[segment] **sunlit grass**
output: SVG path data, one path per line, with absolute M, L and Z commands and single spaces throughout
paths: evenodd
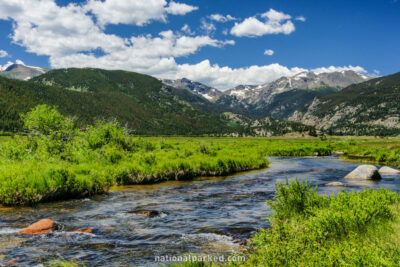
M 118 185 L 152 183 L 170 180 L 187 180 L 202 176 L 228 175 L 240 171 L 245 171 L 267 167 L 268 163 L 265 156 L 304 156 L 329 155 L 336 150 L 343 150 L 347 156 L 359 155 L 360 159 L 379 161 L 384 157 L 391 165 L 398 165 L 399 152 L 397 139 L 391 141 L 370 139 L 366 140 L 327 140 L 295 138 L 291 139 L 273 138 L 225 138 L 149 137 L 119 136 L 126 142 L 125 146 L 119 141 L 101 140 L 101 135 L 94 130 L 89 133 L 78 133 L 72 142 L 64 144 L 60 152 L 59 143 L 51 144 L 52 140 L 35 137 L 1 137 L 0 150 L 0 202 L 9 205 L 21 205 L 66 198 L 86 197 L 106 191 L 109 186 Z
M 268 202 L 275 212 L 272 216 L 270 229 L 261 229 L 252 240 L 252 248 L 248 254 L 249 259 L 242 265 L 251 266 L 400 266 L 400 248 L 399 244 L 400 222 L 400 198 L 398 194 L 385 189 L 375 190 L 366 190 L 359 192 L 342 192 L 335 196 L 329 197 L 318 195 L 315 189 L 304 183 L 293 181 L 289 185 L 280 184 L 277 188 L 277 196 L 274 202 Z
M 131 136 L 115 122 L 99 123 L 82 131 L 67 126 L 60 130 L 56 129 L 47 135 L 40 134 L 24 136 L 0 136 L 0 203 L 6 205 L 31 205 L 41 202 L 63 199 L 87 197 L 108 191 L 109 186 L 154 183 L 172 180 L 188 180 L 203 176 L 224 176 L 238 172 L 264 168 L 268 166 L 267 156 L 326 156 L 337 150 L 345 152 L 345 157 L 399 166 L 400 150 L 398 139 L 389 139 L 307 138 L 248 138 L 186 137 L 145 137 Z

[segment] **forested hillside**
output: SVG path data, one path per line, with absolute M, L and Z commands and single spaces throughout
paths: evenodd
M 48 104 L 58 106 L 60 111 L 64 114 L 75 117 L 77 122 L 84 124 L 100 119 L 105 120 L 118 119 L 121 123 L 126 124 L 133 133 L 142 134 L 199 134 L 222 133 L 236 131 L 220 120 L 219 116 L 204 112 L 195 107 L 202 106 L 202 101 L 193 106 L 185 99 L 186 93 L 175 94 L 174 89 L 163 86 L 157 79 L 146 75 L 122 71 L 109 71 L 94 69 L 65 69 L 51 71 L 28 82 L 13 80 L 0 77 L 0 92 L 2 101 L 8 104 L 1 107 L 0 120 L 2 130 L 16 130 L 19 125 L 15 119 L 19 113 L 26 112 L 38 104 Z M 210 103 L 204 102 L 205 107 Z
M 97 120 L 109 121 L 116 119 L 133 134 L 166 135 L 209 135 L 252 136 L 256 135 L 267 136 L 280 135 L 292 132 L 298 132 L 306 134 L 315 132 L 314 127 L 306 126 L 299 123 L 287 122 L 267 118 L 260 120 L 254 120 L 239 114 L 247 123 L 237 123 L 236 116 L 225 116 L 224 112 L 231 109 L 223 107 L 185 89 L 179 89 L 162 84 L 159 80 L 147 75 L 123 71 L 111 71 L 96 69 L 63 69 L 50 71 L 27 82 L 4 78 L 0 78 L 0 92 L 4 103 L 0 108 L 0 131 L 18 131 L 23 129 L 19 113 L 25 113 L 38 104 L 47 104 L 53 106 L 57 106 L 62 114 L 73 117 L 75 122 L 81 126 L 92 123 Z

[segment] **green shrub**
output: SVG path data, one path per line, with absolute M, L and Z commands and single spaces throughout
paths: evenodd
M 248 255 L 248 261 L 243 265 L 252 266 L 379 266 L 398 266 L 400 262 L 400 249 L 397 236 L 400 229 L 400 198 L 398 194 L 385 189 L 374 190 L 368 189 L 358 192 L 341 192 L 335 196 L 328 197 L 316 195 L 316 189 L 312 189 L 311 185 L 296 180 L 286 184 L 278 184 L 275 202 L 268 202 L 275 212 L 269 229 L 261 229 L 252 240 L 253 252 Z
M 278 183 L 276 186 L 276 195 L 273 200 L 266 202 L 274 211 L 273 217 L 279 219 L 285 219 L 290 218 L 296 215 L 306 215 L 310 213 L 315 207 L 320 207 L 327 199 L 323 196 L 318 195 L 317 188 L 312 188 L 311 184 L 304 181 L 300 182 L 297 178 L 293 181 L 289 181 L 287 179 L 285 183 Z
M 84 134 L 85 139 L 87 143 L 88 148 L 94 150 L 102 147 L 107 144 L 112 144 L 121 148 L 125 150 L 132 150 L 132 145 L 131 140 L 129 136 L 125 130 L 121 127 L 119 125 L 117 121 L 106 123 L 99 121 L 95 125 L 89 126 Z
M 34 108 L 29 112 L 22 115 L 23 120 L 25 128 L 29 130 L 34 133 L 47 135 L 54 131 L 58 131 L 67 128 L 72 128 L 73 125 L 71 121 L 58 112 L 57 108 L 42 104 L 44 105 L 39 105 Z

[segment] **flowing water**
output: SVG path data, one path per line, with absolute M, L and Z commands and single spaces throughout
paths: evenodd
M 24 266 L 40 266 L 53 259 L 74 259 L 89 266 L 156 266 L 155 256 L 180 255 L 187 253 L 211 254 L 215 255 L 228 254 L 239 250 L 245 239 L 251 236 L 257 228 L 269 226 L 265 219 L 270 211 L 264 201 L 273 198 L 275 182 L 293 178 L 305 179 L 319 186 L 319 193 L 329 194 L 343 190 L 357 190 L 367 187 L 383 187 L 400 192 L 400 176 L 384 176 L 380 182 L 350 182 L 343 179 L 346 174 L 355 168 L 358 164 L 331 157 L 306 157 L 304 158 L 270 158 L 271 163 L 268 169 L 238 174 L 229 177 L 201 179 L 189 182 L 170 182 L 154 185 L 115 187 L 109 194 L 89 199 L 67 201 L 44 204 L 31 208 L 12 208 L 0 207 L 0 266 L 9 260 L 18 258 L 18 264 Z M 28 237 L 17 235 L 18 230 L 42 218 L 51 218 L 63 226 L 63 230 L 44 235 Z M 74 229 L 92 227 L 96 230 L 91 234 L 70 233 Z M 326 183 L 340 181 L 346 184 L 344 188 L 326 186 Z M 144 211 L 152 211 L 152 217 L 143 216 Z

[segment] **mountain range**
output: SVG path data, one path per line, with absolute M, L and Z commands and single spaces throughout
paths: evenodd
M 81 124 L 90 123 L 97 119 L 110 119 L 115 117 L 137 134 L 187 134 L 252 135 L 270 136 L 295 132 L 314 135 L 317 130 L 333 134 L 394 135 L 400 133 L 399 112 L 397 102 L 391 99 L 398 99 L 399 74 L 374 79 L 363 74 L 348 70 L 328 73 L 302 72 L 290 77 L 282 77 L 272 82 L 261 85 L 243 85 L 224 91 L 187 79 L 170 80 L 166 79 L 160 80 L 146 75 L 125 71 L 111 71 L 91 68 L 50 70 L 18 64 L 12 64 L 0 71 L 0 76 L 7 77 L 0 79 L 0 91 L 4 105 L 0 110 L 0 129 L 16 127 L 13 118 L 37 104 L 44 103 L 58 106 L 63 113 L 76 117 Z M 28 80 L 30 81 L 18 81 L 13 79 Z
M 302 72 L 291 77 L 282 77 L 272 82 L 261 85 L 240 85 L 226 91 L 221 92 L 216 89 L 197 82 L 194 82 L 187 79 L 171 80 L 161 80 L 166 84 L 176 87 L 186 89 L 211 101 L 227 109 L 231 109 L 254 118 L 262 118 L 268 116 L 274 117 L 280 119 L 288 119 L 294 112 L 313 100 L 316 97 L 337 92 L 346 87 L 352 84 L 359 83 L 371 78 L 367 76 L 350 70 L 348 71 L 326 73 Z
M 290 77 L 282 77 L 270 83 L 259 85 L 241 85 L 223 92 L 215 92 L 216 89 L 197 83 L 193 83 L 184 78 L 185 83 L 179 82 L 181 88 L 185 88 L 183 84 L 189 84 L 186 88 L 196 94 L 203 96 L 212 92 L 214 97 L 206 96 L 212 102 L 227 109 L 233 109 L 238 113 L 246 115 L 255 121 L 265 117 L 296 122 L 314 127 L 318 130 L 334 135 L 400 135 L 400 90 L 400 73 L 383 77 L 375 78 L 349 70 L 326 73 L 302 72 Z M 169 84 L 174 84 L 174 81 L 169 81 Z
M 331 134 L 348 135 L 375 135 L 396 134 L 400 133 L 400 72 L 395 74 L 383 77 L 373 79 L 357 84 L 353 84 L 338 92 L 315 98 L 315 99 L 300 110 L 296 111 L 289 119 L 327 131 Z
M 273 82 L 258 86 L 240 86 L 227 91 L 225 94 L 235 99 L 230 105 L 243 105 L 254 113 L 254 116 L 259 117 L 271 116 L 282 119 L 286 119 L 296 110 L 302 107 L 315 97 L 329 93 L 338 91 L 352 84 L 367 81 L 369 77 L 353 71 L 341 71 L 343 72 L 322 73 L 318 74 L 313 72 L 302 72 L 291 77 L 282 77 Z M 227 104 L 227 98 L 222 101 Z

